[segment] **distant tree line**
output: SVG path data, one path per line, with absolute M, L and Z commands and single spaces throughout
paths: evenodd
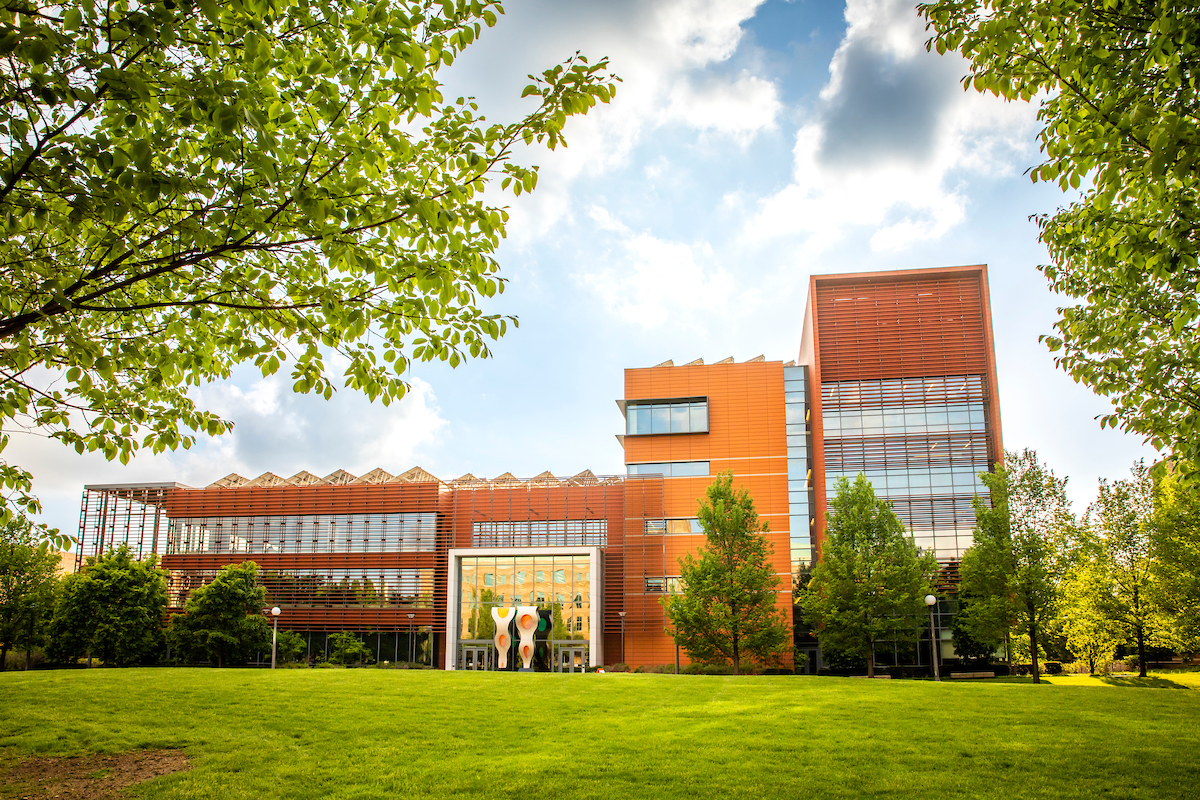
M 1191 472 L 1166 463 L 1153 471 L 1137 461 L 1129 478 L 1099 483 L 1097 499 L 1077 518 L 1066 496 L 1066 478 L 1059 478 L 1030 450 L 1008 453 L 994 472 L 981 474 L 989 495 L 976 497 L 973 543 L 960 560 L 953 634 L 954 650 L 962 660 L 1027 662 L 1036 681 L 1046 657 L 1083 662 L 1093 674 L 1119 655 L 1136 662 L 1143 677 L 1152 653 L 1193 655 L 1200 650 L 1200 488 L 1186 478 Z M 812 627 L 829 662 L 864 663 L 873 676 L 876 647 L 885 644 L 915 645 L 927 625 L 923 596 L 932 591 L 939 569 L 932 553 L 920 553 L 887 502 L 876 497 L 870 483 L 860 474 L 855 481 L 838 479 L 819 560 L 796 588 L 797 609 Z
M 10 666 L 9 653 L 24 652 L 26 669 L 33 651 L 40 651 L 49 662 L 62 665 L 86 662 L 115 666 L 153 664 L 167 659 L 184 663 L 208 662 L 217 667 L 242 664 L 271 647 L 271 626 L 261 612 L 268 601 L 254 562 L 223 567 L 212 582 L 191 592 L 181 612 L 167 617 L 167 581 L 155 555 L 139 562 L 125 545 L 88 560 L 78 572 L 58 577 L 61 554 L 53 550 L 26 519 L 18 515 L 0 528 L 0 671 Z M 303 637 L 285 632 L 280 652 L 285 659 L 295 658 L 304 647 Z

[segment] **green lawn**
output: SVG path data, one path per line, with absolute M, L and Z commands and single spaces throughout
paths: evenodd
M 1200 675 L 1151 677 L 1149 686 L 1182 685 L 1181 691 L 1107 685 L 1090 678 L 1060 678 L 1048 685 L 990 682 L 873 681 L 837 678 L 507 674 L 364 670 L 98 670 L 0 674 L 0 769 L 33 754 L 72 754 L 140 748 L 183 747 L 195 768 L 136 787 L 132 794 L 149 798 L 563 797 L 974 798 L 1046 797 L 1195 798 L 1200 781 Z M 0 797 L 16 796 L 11 786 Z

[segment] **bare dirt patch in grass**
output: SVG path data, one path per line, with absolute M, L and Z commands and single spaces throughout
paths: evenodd
M 31 757 L 11 768 L 2 777 L 6 797 L 13 789 L 20 800 L 42 800 L 47 797 L 56 800 L 95 800 L 115 797 L 120 789 L 164 775 L 190 769 L 192 765 L 180 750 L 137 750 L 129 752 L 68 757 Z

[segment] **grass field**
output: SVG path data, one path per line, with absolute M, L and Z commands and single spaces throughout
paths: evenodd
M 1186 798 L 1200 796 L 1200 673 L 1133 679 L 1060 678 L 1042 687 L 1023 682 L 872 681 L 834 678 L 512 674 L 373 670 L 97 670 L 0 674 L 0 770 L 35 754 L 62 755 L 146 748 L 183 748 L 195 768 L 133 787 L 131 794 L 149 798 L 379 798 L 384 797 L 565 798 L 607 797 L 852 798 Z M 7 786 L 0 797 L 17 797 L 17 787 Z

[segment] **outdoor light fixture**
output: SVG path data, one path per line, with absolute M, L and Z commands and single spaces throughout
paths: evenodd
M 924 600 L 929 610 L 931 641 L 931 655 L 933 666 L 935 680 L 940 682 L 940 673 L 938 661 L 936 631 L 934 623 L 934 608 L 938 602 L 936 597 L 931 594 L 925 596 Z
M 625 663 L 625 623 L 626 611 L 619 611 L 618 614 L 621 620 L 621 663 Z
M 415 645 L 413 639 L 414 634 L 413 627 L 413 621 L 415 617 L 415 613 L 409 612 L 407 616 L 409 620 L 409 663 L 411 664 L 415 659 Z
M 281 613 L 281 609 L 277 606 L 271 608 L 270 612 L 273 618 L 272 651 L 271 668 L 275 670 L 276 664 L 277 633 L 278 623 L 278 618 Z

